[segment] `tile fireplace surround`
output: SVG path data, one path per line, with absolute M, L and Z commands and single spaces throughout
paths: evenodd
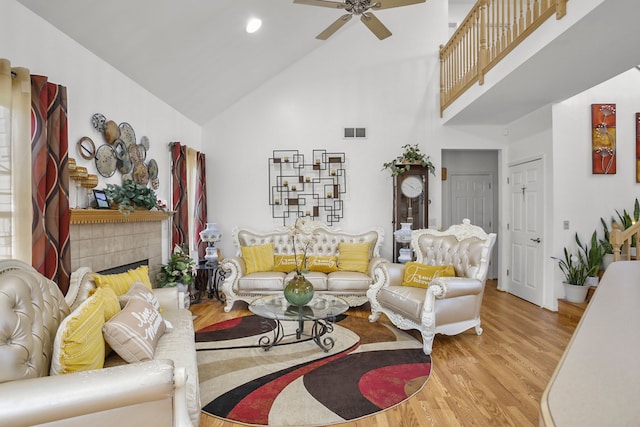
M 118 210 L 72 209 L 70 230 L 71 264 L 72 272 L 81 267 L 88 267 L 95 271 L 99 271 L 143 260 L 148 259 L 150 279 L 155 286 L 155 277 L 162 263 L 163 230 L 171 213 L 147 211 L 138 211 L 125 217 Z

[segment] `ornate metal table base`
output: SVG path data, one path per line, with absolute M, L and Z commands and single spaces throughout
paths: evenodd
M 334 316 L 328 317 L 324 319 L 315 319 L 307 317 L 303 312 L 303 307 L 298 307 L 298 327 L 295 333 L 285 334 L 282 322 L 278 319 L 268 319 L 276 321 L 276 325 L 272 332 L 273 338 L 268 335 L 264 335 L 259 338 L 258 343 L 265 351 L 269 351 L 272 347 L 278 345 L 285 337 L 296 336 L 296 340 L 300 340 L 304 337 L 311 338 L 324 352 L 328 352 L 333 347 L 335 343 L 332 337 L 324 336 L 333 331 L 333 324 Z M 311 330 L 311 334 L 304 333 L 304 325 L 305 321 L 314 321 Z

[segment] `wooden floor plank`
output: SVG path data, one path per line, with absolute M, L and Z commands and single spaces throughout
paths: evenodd
M 496 281 L 488 281 L 482 308 L 482 326 L 485 332 L 478 337 L 472 329 L 452 337 L 437 335 L 433 347 L 433 370 L 427 385 L 418 393 L 406 402 L 376 415 L 352 422 L 342 423 L 340 427 L 440 426 L 444 427 L 493 426 L 538 426 L 538 408 L 542 393 L 565 349 L 577 324 L 578 319 L 559 315 L 498 290 Z M 250 314 L 244 303 L 237 302 L 230 313 L 224 313 L 222 304 L 215 300 L 206 300 L 190 307 L 195 317 L 194 324 L 196 329 L 233 317 Z M 238 427 L 242 424 L 233 423 L 202 414 L 200 427 Z M 370 308 L 366 305 L 348 310 L 350 315 L 368 317 Z M 379 321 L 388 321 L 383 315 Z M 419 338 L 415 331 L 411 334 Z

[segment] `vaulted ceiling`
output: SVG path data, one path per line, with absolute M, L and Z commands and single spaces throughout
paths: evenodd
M 17 0 L 155 95 L 197 123 L 203 124 L 266 81 L 326 42 L 316 40 L 315 36 L 345 12 L 338 10 L 294 4 L 292 0 L 68 0 L 61 1 L 40 0 Z M 425 7 L 425 3 L 375 13 L 393 31 L 401 31 L 402 14 L 411 13 L 410 8 Z M 245 30 L 247 20 L 253 16 L 261 18 L 264 24 L 256 34 L 248 34 Z M 356 18 L 346 25 L 361 25 Z

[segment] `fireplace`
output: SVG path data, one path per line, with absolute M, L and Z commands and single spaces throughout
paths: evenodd
M 163 250 L 168 250 L 168 243 L 163 248 L 163 241 L 169 241 L 167 237 L 163 239 L 163 235 L 168 236 L 168 230 L 166 226 L 169 215 L 163 212 L 136 212 L 126 217 L 117 211 L 82 209 L 72 209 L 70 232 L 71 260 L 72 272 L 81 267 L 87 267 L 96 272 L 108 271 L 129 264 L 143 262 L 149 265 L 149 273 L 152 284 L 156 285 L 156 276 L 161 267 Z

